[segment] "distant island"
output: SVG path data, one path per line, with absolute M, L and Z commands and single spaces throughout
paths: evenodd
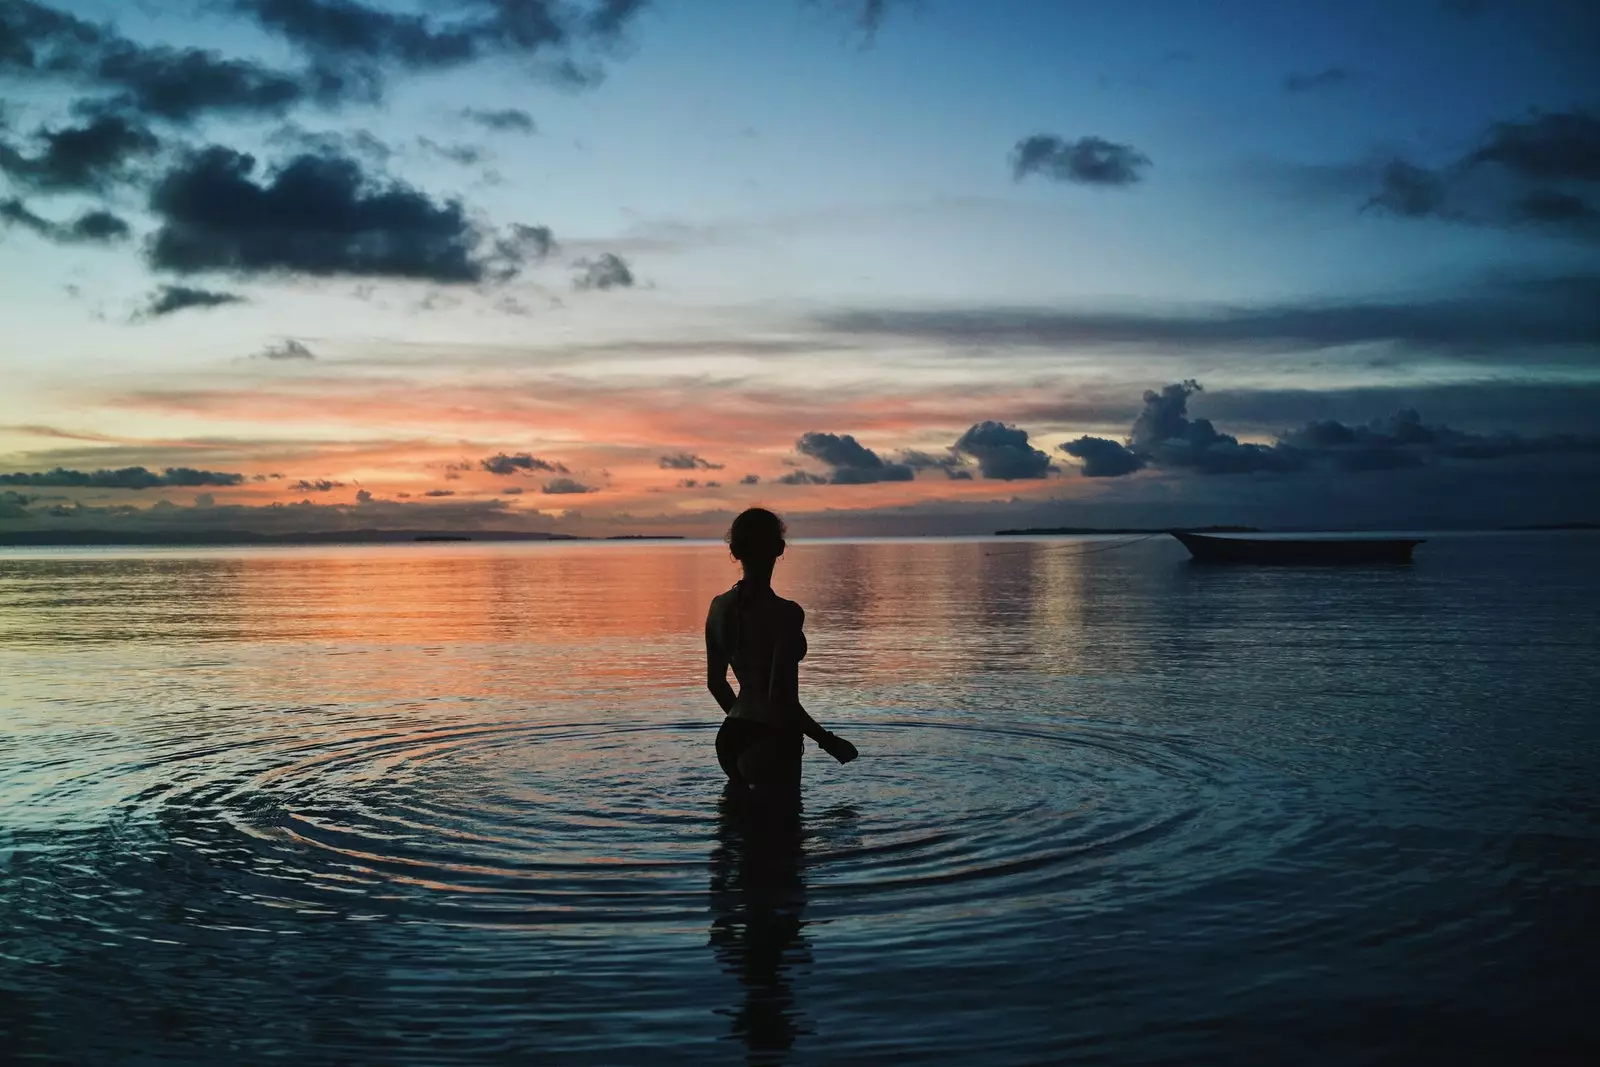
M 1509 531 L 1548 531 L 1571 530 L 1600 530 L 1600 522 L 1590 521 L 1575 521 L 1569 522 L 1540 524 L 1520 525 L 1504 527 Z
M 464 532 L 366 529 L 342 531 L 309 531 L 278 533 L 236 530 L 121 531 L 101 529 L 55 530 L 0 531 L 0 546 L 152 546 L 343 544 L 403 543 L 425 541 L 572 541 L 597 539 L 545 532 L 511 531 Z
M 1042 528 L 1005 529 L 996 531 L 994 536 L 1097 535 L 1159 534 L 1168 532 L 1175 527 L 1141 528 L 1063 527 Z M 1202 527 L 1176 527 L 1184 532 L 1207 533 L 1263 533 L 1258 527 L 1214 525 Z

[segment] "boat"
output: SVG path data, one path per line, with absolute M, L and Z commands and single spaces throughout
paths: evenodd
M 1425 539 L 1417 538 L 1387 538 L 1371 537 L 1286 539 L 1280 538 L 1230 537 L 1171 530 L 1171 534 L 1189 550 L 1195 562 L 1208 563 L 1293 564 L 1395 564 L 1410 563 L 1414 547 Z

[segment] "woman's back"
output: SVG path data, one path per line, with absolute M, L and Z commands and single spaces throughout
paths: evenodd
M 739 696 L 730 714 L 765 721 L 775 725 L 788 725 L 780 710 L 798 697 L 797 663 L 806 655 L 806 640 L 803 632 L 804 612 L 800 605 L 777 595 L 768 587 L 749 588 L 742 582 L 713 599 L 707 619 L 707 641 L 715 641 L 739 682 Z

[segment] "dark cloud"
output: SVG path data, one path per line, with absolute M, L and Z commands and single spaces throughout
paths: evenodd
M 315 353 L 304 344 L 294 339 L 287 339 L 279 343 L 271 345 L 257 354 L 253 358 L 265 359 L 271 361 L 307 361 L 316 359 Z
M 1524 194 L 1515 204 L 1514 211 L 1519 218 L 1538 223 L 1567 223 L 1592 221 L 1596 216 L 1597 207 L 1579 196 L 1550 189 L 1536 189 Z
M 1408 218 L 1437 218 L 1477 225 L 1509 227 L 1536 225 L 1590 241 L 1600 241 L 1600 128 L 1600 114 L 1584 110 L 1537 113 L 1524 120 L 1496 122 L 1488 128 L 1476 149 L 1449 165 L 1432 170 L 1398 158 L 1383 168 L 1379 189 L 1365 205 Z
M 432 489 L 424 492 L 422 496 L 430 498 L 436 498 L 451 497 L 456 495 L 454 490 L 442 489 Z
M 675 484 L 680 488 L 696 488 L 700 485 L 698 479 L 687 478 L 681 479 Z
M 347 61 L 397 65 L 410 70 L 442 69 L 497 55 L 528 58 L 549 56 L 551 77 L 570 84 L 590 84 L 600 76 L 592 63 L 574 53 L 588 45 L 603 49 L 622 35 L 644 4 L 644 0 L 599 0 L 577 4 L 548 0 L 460 0 L 449 8 L 450 17 L 443 19 L 386 9 L 353 0 L 233 0 L 234 6 L 323 63 Z
M 969 479 L 972 473 L 964 468 L 961 455 L 953 451 L 940 455 L 910 449 L 901 451 L 897 461 L 914 470 L 935 469 L 942 470 L 950 479 Z
M 635 278 L 627 262 L 618 255 L 611 253 L 603 253 L 596 257 L 581 259 L 574 264 L 582 271 L 574 280 L 575 287 L 581 290 L 599 289 L 630 288 L 635 284 Z
M 199 470 L 184 467 L 166 468 L 159 474 L 140 466 L 84 471 L 59 468 L 37 473 L 18 472 L 7 474 L 0 473 L 0 485 L 22 485 L 38 487 L 132 489 L 167 487 L 234 486 L 244 483 L 245 476 L 241 474 Z
M 980 472 L 984 478 L 1004 480 L 1040 479 L 1046 477 L 1052 468 L 1048 455 L 1030 445 L 1027 431 L 997 421 L 987 420 L 970 427 L 952 446 L 953 451 L 971 456 L 978 462 Z
M 1117 477 L 1141 470 L 1145 464 L 1145 459 L 1122 444 L 1108 439 L 1089 436 L 1083 436 L 1060 446 L 1062 451 L 1082 461 L 1081 472 L 1086 477 Z
M 253 177 L 254 157 L 215 145 L 193 155 L 165 176 L 152 194 L 151 205 L 163 222 L 148 251 L 153 267 L 180 273 L 223 271 L 239 274 L 278 272 L 318 275 L 382 276 L 431 280 L 440 283 L 476 282 L 483 278 L 487 264 L 478 251 L 479 237 L 458 201 L 433 202 L 427 195 L 400 182 L 380 183 L 368 177 L 357 162 L 347 157 L 301 154 L 260 182 Z
M 1443 214 L 1446 201 L 1445 185 L 1439 175 L 1398 158 L 1389 162 L 1382 171 L 1380 189 L 1367 203 L 1366 208 L 1380 208 L 1402 216 L 1415 218 Z
M 451 162 L 464 166 L 474 166 L 483 162 L 487 156 L 486 151 L 480 147 L 463 144 L 443 144 L 426 137 L 419 137 L 417 143 L 425 151 Z
M 60 244 L 110 244 L 130 237 L 131 229 L 125 220 L 105 210 L 93 210 L 83 213 L 69 223 L 58 223 L 44 218 L 31 211 L 20 199 L 12 198 L 0 202 L 0 224 L 22 227 L 49 241 Z
M 540 472 L 565 474 L 569 471 L 563 464 L 536 457 L 528 453 L 509 454 L 499 453 L 494 456 L 481 460 L 479 466 L 484 470 L 494 475 L 508 476 L 523 472 Z
M 1491 126 L 1482 145 L 1464 160 L 1468 165 L 1495 164 L 1533 182 L 1600 182 L 1600 114 L 1584 111 L 1538 113 L 1525 121 L 1502 121 Z
M 661 469 L 682 470 L 719 470 L 724 469 L 725 464 L 715 463 L 697 455 L 685 452 L 674 453 L 674 454 L 659 456 L 658 465 Z
M 318 55 L 327 58 L 389 60 L 414 68 L 444 67 L 472 60 L 479 49 L 470 30 L 437 28 L 423 16 L 390 11 L 349 0 L 234 0 L 235 8 L 256 18 L 261 26 Z
M 1559 434 L 1527 436 L 1512 433 L 1476 434 L 1424 423 L 1416 409 L 1406 409 L 1364 424 L 1348 424 L 1335 419 L 1314 420 L 1295 430 L 1280 431 L 1272 444 L 1246 443 L 1216 429 L 1208 418 L 1188 418 L 1188 402 L 1202 387 L 1192 379 L 1145 392 L 1143 407 L 1124 443 L 1084 436 L 1060 447 L 1083 462 L 1082 473 L 1090 477 L 1119 477 L 1148 467 L 1219 475 L 1253 473 L 1286 474 L 1316 469 L 1353 473 L 1405 469 L 1439 461 L 1489 460 L 1539 455 L 1600 453 L 1600 434 Z
M 850 434 L 839 435 L 814 431 L 803 434 L 796 442 L 798 452 L 827 464 L 832 469 L 828 481 L 836 485 L 853 485 L 914 480 L 914 470 L 905 464 L 886 462 L 872 450 L 862 445 Z
M 324 479 L 307 480 L 301 479 L 291 484 L 288 488 L 295 492 L 310 493 L 323 493 L 344 487 L 345 483 Z
M 276 114 L 309 99 L 329 103 L 371 94 L 371 87 L 359 78 L 324 67 L 301 72 L 282 72 L 251 61 L 226 58 L 211 50 L 142 45 L 122 37 L 107 26 L 92 23 L 31 0 L 8 0 L 0 9 L 0 74 L 77 84 L 114 95 L 86 102 L 86 109 L 105 113 L 132 112 L 175 121 L 187 121 L 208 112 L 244 114 Z
M 1420 349 L 1449 350 L 1464 354 L 1508 348 L 1523 349 L 1600 345 L 1600 274 L 1499 281 L 1455 296 L 1388 302 L 1343 303 L 1332 301 L 1220 308 L 1185 312 L 1112 312 L 994 307 L 962 309 L 859 309 L 827 313 L 815 319 L 824 329 L 843 334 L 908 338 L 955 346 L 1017 346 L 1072 349 L 1119 345 L 1171 349 L 1269 347 L 1310 351 L 1343 346 L 1389 342 Z
M 0 167 L 14 182 L 36 190 L 98 190 L 115 180 L 126 177 L 128 164 L 135 159 L 153 154 L 160 146 L 160 140 L 145 127 L 121 116 L 107 115 L 91 120 L 87 125 L 55 129 L 41 128 L 35 136 L 41 147 L 34 156 L 25 155 L 13 145 L 0 142 Z
M 559 477 L 543 485 L 541 492 L 548 495 L 567 495 L 584 494 L 598 491 L 597 487 L 588 486 L 566 477 Z
M 743 476 L 740 480 L 739 485 L 755 485 L 760 483 L 761 479 L 758 474 L 751 473 Z
M 193 308 L 208 308 L 244 302 L 245 298 L 233 293 L 213 291 L 183 286 L 161 286 L 150 298 L 146 306 L 139 314 L 144 318 L 156 318 Z M 266 358 L 286 358 L 280 356 Z
M 828 484 L 828 477 L 797 469 L 789 472 L 777 478 L 776 483 L 787 485 L 823 485 Z
M 1302 464 L 1300 458 L 1269 446 L 1240 443 L 1236 437 L 1218 432 L 1208 419 L 1188 419 L 1187 406 L 1190 397 L 1203 388 L 1195 380 L 1166 385 L 1161 391 L 1149 390 L 1144 395 L 1144 408 L 1136 418 L 1128 439 L 1128 450 L 1152 464 L 1172 468 L 1193 468 L 1206 473 L 1238 473 L 1292 469 Z
M 376 165 L 387 164 L 395 155 L 397 150 L 364 128 L 343 131 L 323 130 L 309 130 L 292 122 L 273 132 L 266 140 L 273 146 L 284 147 L 298 154 L 310 153 L 338 157 L 360 158 Z
M 468 108 L 458 112 L 459 116 L 467 121 L 492 131 L 531 134 L 535 133 L 537 128 L 535 122 L 530 114 L 522 109 L 508 108 L 491 110 Z
M 1142 179 L 1142 171 L 1152 164 L 1147 156 L 1128 145 L 1115 143 L 1092 135 L 1071 142 L 1053 135 L 1040 134 L 1023 139 L 1012 149 L 1011 164 L 1015 180 L 1020 181 L 1032 174 L 1038 174 L 1054 181 L 1109 187 L 1123 187 L 1133 185 Z
M 1299 93 L 1338 86 L 1350 80 L 1351 72 L 1345 68 L 1336 66 L 1327 68 L 1314 72 L 1293 72 L 1284 79 L 1283 86 L 1286 92 Z

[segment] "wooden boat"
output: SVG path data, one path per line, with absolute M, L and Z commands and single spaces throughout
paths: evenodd
M 1424 539 L 1359 537 L 1353 538 L 1311 538 L 1293 539 L 1226 537 L 1171 530 L 1171 534 L 1187 548 L 1196 562 L 1207 563 L 1298 564 L 1387 564 L 1411 562 L 1412 550 Z

